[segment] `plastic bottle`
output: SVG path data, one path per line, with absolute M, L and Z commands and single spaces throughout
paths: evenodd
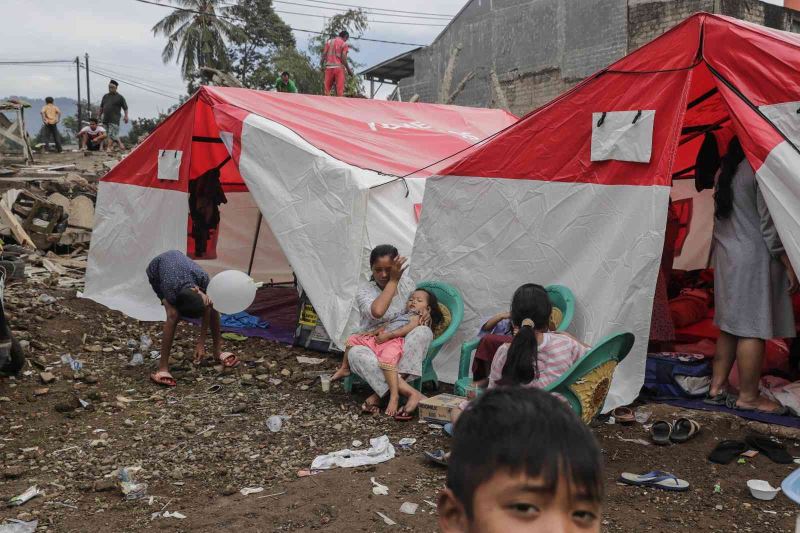
M 273 415 L 268 418 L 267 422 L 267 426 L 270 431 L 274 433 L 280 431 L 282 427 L 282 417 L 275 415 Z
M 143 364 L 144 363 L 143 356 L 141 353 L 137 352 L 138 353 L 134 353 L 131 359 L 128 364 L 130 366 L 138 366 Z
M 140 348 L 142 352 L 147 352 L 152 345 L 152 341 L 150 337 L 148 335 L 144 334 L 140 337 Z

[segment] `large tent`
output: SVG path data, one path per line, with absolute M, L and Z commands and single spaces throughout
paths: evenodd
M 340 342 L 347 331 L 357 285 L 368 274 L 367 255 L 373 244 L 394 243 L 407 255 L 411 250 L 426 177 L 445 164 L 433 165 L 516 122 L 516 117 L 503 111 L 449 106 L 260 92 L 248 89 L 203 87 L 159 126 L 148 138 L 101 180 L 84 296 L 141 320 L 163 320 L 164 311 L 148 284 L 144 269 L 154 256 L 169 249 L 187 251 L 190 182 L 213 167 L 221 170 L 220 180 L 229 201 L 221 206 L 221 222 L 215 245 L 215 259 L 199 263 L 211 273 L 230 268 L 250 271 L 257 281 L 290 281 L 295 274 L 332 338 Z
M 704 213 L 692 223 L 681 267 L 706 267 L 712 222 L 710 190 L 697 194 L 692 183 L 678 180 L 690 176 L 705 132 L 728 127 L 739 136 L 793 265 L 800 265 L 800 37 L 722 16 L 698 13 L 648 44 L 587 79 L 568 92 L 534 112 L 427 181 L 421 218 L 414 245 L 412 273 L 416 278 L 434 278 L 455 283 L 465 295 L 465 321 L 457 339 L 435 361 L 440 376 L 451 381 L 457 369 L 458 343 L 474 336 L 483 318 L 508 307 L 513 289 L 525 282 L 560 283 L 573 289 L 578 304 L 573 332 L 591 343 L 612 332 L 632 331 L 638 340 L 632 352 L 616 371 L 606 409 L 631 402 L 638 394 L 643 381 L 652 305 L 663 244 L 669 198 L 693 198 Z

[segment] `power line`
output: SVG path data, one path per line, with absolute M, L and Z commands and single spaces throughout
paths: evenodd
M 6 61 L 0 61 L 0 65 L 42 65 L 64 63 L 74 63 L 74 59 L 72 60 L 28 60 Z
M 364 11 L 366 14 L 407 19 L 418 19 L 442 21 L 447 21 L 450 19 L 445 19 L 438 17 L 419 15 L 414 15 L 409 12 L 402 12 L 403 14 L 382 13 L 371 11 Z M 342 8 L 321 6 L 299 2 L 295 2 L 286 0 L 273 0 L 274 3 L 286 4 L 318 9 L 330 10 L 340 14 L 343 13 Z M 226 4 L 232 6 L 235 4 Z
M 123 78 L 115 75 L 112 75 L 106 72 L 96 70 L 92 68 L 89 68 L 89 72 L 102 76 L 107 77 L 111 77 L 123 82 L 126 84 L 140 89 L 146 91 L 166 97 L 171 98 L 175 100 L 180 101 L 179 97 L 173 94 L 167 94 L 158 90 L 148 87 L 139 84 L 128 79 Z
M 362 9 L 366 11 L 376 11 L 374 12 L 382 11 L 409 14 L 429 15 L 439 17 L 451 18 L 455 15 L 422 12 L 415 12 L 403 10 L 397 10 L 385 8 L 380 8 L 332 2 L 320 0 L 305 0 L 314 3 L 348 7 Z M 272 0 L 278 2 L 283 0 Z
M 445 27 L 447 24 L 436 24 L 424 23 L 406 22 L 388 21 L 380 20 L 369 20 L 370 23 L 382 24 L 403 25 L 425 26 L 436 27 Z M 328 16 L 297 12 L 280 10 L 274 10 L 275 13 L 295 15 L 303 16 L 326 19 L 331 18 Z M 308 7 L 314 7 L 313 5 Z
M 103 67 L 99 67 L 104 73 L 110 77 L 127 77 L 138 83 L 154 90 L 165 92 L 173 92 L 175 89 L 171 87 L 162 86 L 151 80 L 149 80 L 140 76 L 135 76 L 131 74 L 122 73 Z M 94 64 L 98 62 L 93 59 Z M 80 65 L 85 68 L 84 64 Z
M 209 13 L 191 9 L 162 4 L 148 0 L 134 0 L 134 1 L 145 4 L 171 9 L 175 11 L 180 11 L 193 13 L 230 21 L 237 21 L 244 22 L 243 19 L 224 15 L 219 15 L 215 13 Z M 403 42 L 385 40 L 362 37 L 350 37 L 354 40 L 392 44 L 419 47 L 426 46 L 422 44 Z M 291 30 L 295 31 L 320 35 L 324 35 L 324 32 L 297 28 L 289 26 Z

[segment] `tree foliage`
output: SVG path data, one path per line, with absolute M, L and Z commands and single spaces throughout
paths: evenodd
M 368 28 L 368 23 L 367 13 L 360 9 L 350 9 L 343 13 L 335 15 L 328 20 L 321 34 L 314 37 L 310 40 L 309 49 L 312 54 L 318 58 L 320 67 L 324 67 L 322 55 L 326 41 L 344 31 L 348 31 L 350 38 L 348 42 L 350 50 L 348 54 L 348 61 L 354 72 L 364 65 L 353 60 L 352 52 L 359 52 L 358 46 L 354 44 L 354 40 L 362 36 Z M 363 95 L 364 91 L 361 81 L 356 75 L 347 78 L 345 89 L 345 96 L 358 96 Z

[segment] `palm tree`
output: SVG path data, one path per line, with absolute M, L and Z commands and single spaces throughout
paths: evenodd
M 187 80 L 192 78 L 198 68 L 203 66 L 226 70 L 230 67 L 227 51 L 226 41 L 234 40 L 242 36 L 240 29 L 226 18 L 231 7 L 222 0 L 172 0 L 177 8 L 157 23 L 152 29 L 154 35 L 163 34 L 168 40 L 162 54 L 163 63 L 168 63 L 177 55 L 180 62 L 183 76 Z

